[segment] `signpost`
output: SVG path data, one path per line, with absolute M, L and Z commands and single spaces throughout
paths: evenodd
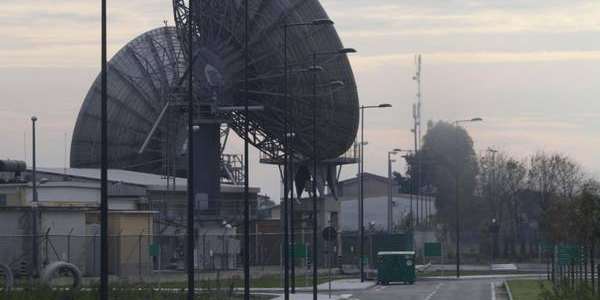
M 440 257 L 441 259 L 441 264 L 443 265 L 444 264 L 442 248 L 442 244 L 439 242 L 426 242 L 424 245 L 424 256 L 427 257 Z M 443 277 L 444 273 L 444 269 L 442 266 L 441 271 L 441 274 Z
M 442 255 L 442 250 L 441 243 L 437 242 L 426 242 L 424 245 L 424 256 L 427 257 L 441 257 Z

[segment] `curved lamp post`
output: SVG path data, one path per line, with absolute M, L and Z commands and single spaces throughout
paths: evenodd
M 460 279 L 460 221 L 459 214 L 460 210 L 459 195 L 459 180 L 460 174 L 457 166 L 456 170 L 455 179 L 456 188 L 455 186 L 455 195 L 456 201 L 455 206 L 456 212 L 455 210 L 456 240 L 456 277 Z M 462 120 L 458 120 L 453 122 L 454 126 L 457 127 L 462 123 L 479 122 L 483 121 L 483 119 L 478 117 L 476 118 Z M 458 152 L 458 131 L 456 131 L 455 138 L 457 150 Z

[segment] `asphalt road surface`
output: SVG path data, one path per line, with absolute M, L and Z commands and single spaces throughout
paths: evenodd
M 499 295 L 497 286 L 502 285 L 502 280 L 495 278 L 479 279 L 443 280 L 416 281 L 414 285 L 393 284 L 386 286 L 378 286 L 360 293 L 354 293 L 350 299 L 371 300 L 396 300 L 400 299 L 413 300 L 458 300 L 500 300 L 505 299 L 504 295 Z

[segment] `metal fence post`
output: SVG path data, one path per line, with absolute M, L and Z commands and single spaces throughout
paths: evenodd
M 142 239 L 143 229 L 139 236 L 138 243 L 138 274 L 141 281 L 142 279 Z
M 72 228 L 69 233 L 67 237 L 67 262 L 71 263 L 71 236 L 74 229 L 75 228 Z
M 207 262 L 206 253 L 206 231 L 203 235 L 202 242 L 202 262 L 203 270 L 207 269 L 206 268 L 206 260 Z

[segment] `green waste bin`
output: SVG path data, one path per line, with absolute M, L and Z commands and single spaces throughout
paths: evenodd
M 416 279 L 415 266 L 415 251 L 386 251 L 384 252 L 378 252 L 378 257 L 377 268 L 378 272 L 377 277 L 380 284 L 386 285 L 392 282 L 403 282 L 407 284 L 414 284 Z

